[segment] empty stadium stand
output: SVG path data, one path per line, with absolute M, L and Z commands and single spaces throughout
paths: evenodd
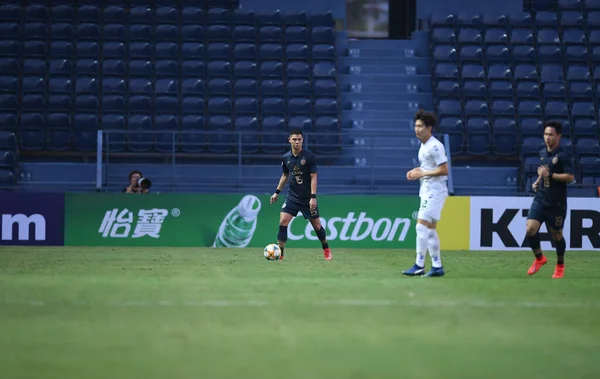
M 598 119 L 598 104 L 600 94 L 600 1 L 559 0 L 555 1 L 532 1 L 527 11 L 511 13 L 481 13 L 477 12 L 435 13 L 428 19 L 431 35 L 430 50 L 433 57 L 432 78 L 436 109 L 441 118 L 439 131 L 450 134 L 452 154 L 456 161 L 463 157 L 471 163 L 491 158 L 507 162 L 514 158 L 519 168 L 518 184 L 521 191 L 528 192 L 537 166 L 537 154 L 542 147 L 543 121 L 558 120 L 564 124 L 562 143 L 573 155 L 576 162 L 578 183 L 595 184 L 600 177 L 600 155 Z M 591 191 L 583 187 L 582 193 L 590 195 Z

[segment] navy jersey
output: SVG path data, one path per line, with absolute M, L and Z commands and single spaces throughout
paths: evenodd
M 566 208 L 567 204 L 567 185 L 568 183 L 551 179 L 549 176 L 545 178 L 541 178 L 535 198 L 535 200 L 539 201 L 546 207 Z M 562 147 L 560 147 L 549 153 L 545 147 L 540 153 L 541 165 L 548 167 L 550 173 L 554 173 L 558 174 L 567 173 L 573 174 L 573 163 L 572 159 Z
M 316 173 L 317 171 L 316 157 L 313 153 L 304 149 L 295 157 L 290 151 L 283 155 L 282 160 L 282 165 L 283 173 L 292 175 L 290 176 L 287 200 L 302 204 L 310 202 L 311 192 L 311 173 Z

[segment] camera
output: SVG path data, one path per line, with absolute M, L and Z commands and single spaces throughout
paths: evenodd
M 137 186 L 141 188 L 143 190 L 149 189 L 150 188 L 152 184 L 151 180 L 147 178 L 141 177 L 137 182 Z

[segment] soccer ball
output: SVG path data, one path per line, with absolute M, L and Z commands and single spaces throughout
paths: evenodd
M 268 244 L 264 249 L 264 257 L 268 260 L 278 260 L 281 256 L 281 251 L 280 247 L 276 244 Z

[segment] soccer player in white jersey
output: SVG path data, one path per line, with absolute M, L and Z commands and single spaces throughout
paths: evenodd
M 407 172 L 406 176 L 408 180 L 420 180 L 420 205 L 416 227 L 416 262 L 410 269 L 403 271 L 403 275 L 437 277 L 445 275 L 440 255 L 440 244 L 436 228 L 437 224 L 440 220 L 443 207 L 448 194 L 447 183 L 448 165 L 444 145 L 432 135 L 433 128 L 437 121 L 433 114 L 420 110 L 415 115 L 415 133 L 421 144 L 418 155 L 420 166 Z M 425 258 L 428 250 L 433 264 L 431 270 L 425 275 Z

